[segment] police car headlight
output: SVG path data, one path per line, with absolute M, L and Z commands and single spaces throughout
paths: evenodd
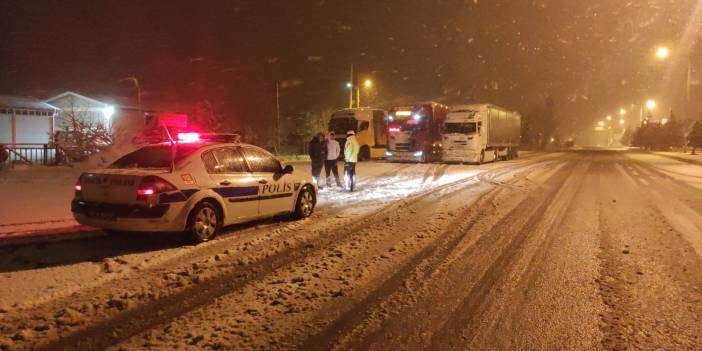
M 423 151 L 418 151 L 414 153 L 414 157 L 421 157 L 423 155 Z
M 394 155 L 393 154 L 393 153 L 388 151 L 386 151 L 385 155 L 389 157 Z

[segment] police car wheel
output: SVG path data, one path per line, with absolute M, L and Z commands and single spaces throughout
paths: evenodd
M 221 220 L 217 208 L 208 202 L 202 202 L 193 209 L 190 216 L 190 222 L 189 233 L 196 242 L 203 242 L 214 238 L 221 225 Z
M 301 190 L 298 196 L 295 209 L 293 216 L 296 219 L 300 219 L 308 217 L 313 213 L 316 204 L 316 200 L 315 196 L 313 192 L 309 186 L 304 186 Z

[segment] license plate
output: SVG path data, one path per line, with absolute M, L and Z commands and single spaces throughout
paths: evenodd
M 112 220 L 116 219 L 116 215 L 115 213 L 111 211 L 101 210 L 89 210 L 87 214 L 91 218 L 107 220 Z

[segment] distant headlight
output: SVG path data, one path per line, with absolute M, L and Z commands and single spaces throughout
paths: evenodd
M 418 151 L 414 153 L 414 157 L 421 157 L 423 155 L 423 151 Z
M 386 151 L 385 155 L 389 157 L 394 155 L 393 154 L 393 153 L 388 151 Z

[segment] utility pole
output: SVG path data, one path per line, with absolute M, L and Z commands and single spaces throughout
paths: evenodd
M 353 108 L 353 89 L 354 85 L 353 74 L 353 64 L 351 64 L 350 67 L 350 74 L 349 85 L 350 83 L 349 90 L 349 108 Z
M 279 82 L 276 81 L 276 153 L 280 155 L 280 113 L 279 94 Z
M 356 100 L 357 108 L 360 108 L 360 86 L 357 85 L 356 88 L 357 98 Z

